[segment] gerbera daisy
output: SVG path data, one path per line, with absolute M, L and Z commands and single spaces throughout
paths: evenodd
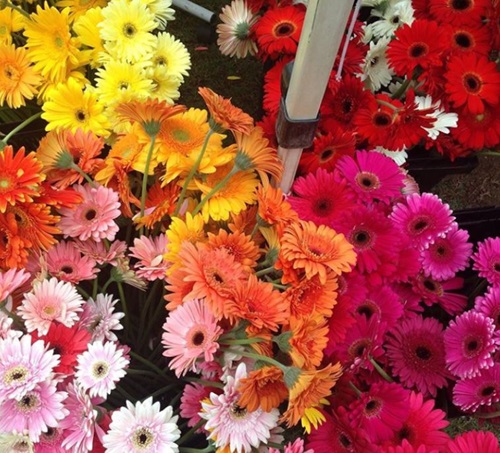
M 307 174 L 307 175 L 296 179 L 292 187 L 292 193 L 287 199 L 291 206 L 298 214 L 300 219 L 306 221 L 311 221 L 318 225 L 325 225 L 331 228 L 335 228 L 342 216 L 354 208 L 354 193 L 348 188 L 345 180 L 337 182 L 333 174 L 320 167 L 316 172 Z
M 479 273 L 479 276 L 484 278 L 492 285 L 496 285 L 500 284 L 500 237 L 490 237 L 478 243 L 477 250 L 472 256 L 473 262 L 473 269 Z
M 123 312 L 114 312 L 116 305 L 119 301 L 109 294 L 97 294 L 95 300 L 90 297 L 84 307 L 83 313 L 80 318 L 80 324 L 91 332 L 93 341 L 118 341 L 116 334 L 112 331 L 124 329 L 119 320 L 125 316 Z
M 398 321 L 403 315 L 403 305 L 399 296 L 396 292 L 392 290 L 390 286 L 383 285 L 375 286 L 370 284 L 366 286 L 368 290 L 365 297 L 354 301 L 353 306 L 355 313 L 362 315 L 369 319 L 373 316 L 386 325 L 388 330 L 395 326 Z
M 267 114 L 277 115 L 280 108 L 282 94 L 281 89 L 281 76 L 287 64 L 292 61 L 292 56 L 282 56 L 270 69 L 265 72 L 264 79 L 262 107 Z M 268 135 L 266 130 L 265 135 Z
M 161 69 L 169 76 L 182 80 L 189 75 L 189 71 L 191 67 L 190 55 L 184 44 L 169 33 L 163 32 L 155 35 L 155 45 L 151 56 L 151 60 L 158 69 Z
M 75 207 L 74 209 L 62 208 L 60 212 L 62 216 L 59 226 L 66 237 L 70 237 L 77 238 L 84 241 L 92 237 L 96 242 L 105 239 L 112 241 L 119 229 L 115 221 L 120 214 L 120 204 L 117 193 L 110 189 L 101 186 L 87 185 L 74 185 L 74 190 L 82 196 L 83 202 Z
M 0 272 L 0 302 L 5 301 L 16 289 L 20 287 L 31 278 L 31 274 L 24 269 L 10 269 L 4 272 Z
M 415 69 L 426 69 L 434 65 L 442 65 L 442 61 L 441 56 L 447 45 L 443 28 L 437 22 L 423 19 L 417 19 L 410 25 L 406 24 L 399 28 L 395 32 L 395 37 L 388 45 L 386 54 L 390 65 L 394 70 L 397 75 L 411 78 Z
M 422 248 L 427 246 L 438 238 L 444 236 L 452 226 L 454 218 L 448 204 L 442 202 L 438 196 L 430 193 L 412 194 L 406 197 L 405 202 L 395 204 L 392 212 L 389 216 L 397 226 L 403 230 L 410 238 L 414 246 Z
M 95 7 L 88 9 L 77 17 L 73 23 L 72 28 L 82 46 L 81 52 L 83 56 L 83 60 L 89 64 L 91 68 L 98 68 L 102 63 L 99 58 L 105 51 L 103 45 L 104 43 L 99 34 L 98 24 L 103 20 L 102 11 L 102 7 Z M 62 1 L 74 1 L 72 0 L 59 0 Z M 103 1 L 101 0 L 91 0 L 94 1 Z
M 471 52 L 486 56 L 488 56 L 491 46 L 492 39 L 491 32 L 487 27 L 478 27 L 473 25 L 463 24 L 459 26 L 454 26 L 451 32 L 450 38 L 452 50 L 452 55 L 462 55 Z
M 78 313 L 82 311 L 81 307 L 84 302 L 82 298 L 75 288 L 71 283 L 60 281 L 55 278 L 48 280 L 43 280 L 34 284 L 31 292 L 25 294 L 21 305 L 18 309 L 18 312 L 23 319 L 26 327 L 29 332 L 37 330 L 41 336 L 47 334 L 52 322 L 56 321 L 70 328 L 78 319 Z
M 152 53 L 155 43 L 154 35 L 151 33 L 156 27 L 154 14 L 150 11 L 145 3 L 138 0 L 125 1 L 123 0 L 112 0 L 102 11 L 103 20 L 99 24 L 100 36 L 105 42 L 104 46 L 112 56 L 119 60 L 135 63 L 146 59 Z
M 320 366 L 323 359 L 323 352 L 328 342 L 328 328 L 326 319 L 319 317 L 307 317 L 309 318 L 290 319 L 288 329 L 283 332 L 291 332 L 291 336 L 288 342 L 289 348 L 289 354 L 292 360 L 292 365 L 298 368 L 306 370 L 311 370 Z
M 87 90 L 83 90 L 80 85 L 74 78 L 71 77 L 64 83 L 57 84 L 54 88 L 48 90 L 47 95 L 48 100 L 44 102 L 42 108 L 44 112 L 42 116 L 48 123 L 45 129 L 49 131 L 55 129 L 68 129 L 74 133 L 78 128 L 85 132 L 92 132 L 96 134 L 105 136 L 109 134 L 107 130 L 109 126 L 107 118 L 104 112 L 104 104 L 98 101 L 98 97 L 94 92 Z
M 463 229 L 459 229 L 458 224 L 454 222 L 449 230 L 444 237 L 438 238 L 432 243 L 422 250 L 420 259 L 425 275 L 430 276 L 437 280 L 444 280 L 453 277 L 457 272 L 466 268 L 472 252 L 472 244 L 468 242 L 469 236 L 468 232 Z
M 264 366 L 264 367 L 251 371 L 248 376 L 239 380 L 237 389 L 240 393 L 240 397 L 238 401 L 239 406 L 251 412 L 253 412 L 260 408 L 266 412 L 269 412 L 280 405 L 284 401 L 288 395 L 288 390 L 285 384 L 282 370 L 275 366 Z
M 126 373 L 125 369 L 129 363 L 129 359 L 124 356 L 124 349 L 118 348 L 116 342 L 109 342 L 95 341 L 89 344 L 87 350 L 78 356 L 75 377 L 77 382 L 84 390 L 88 390 L 91 397 L 98 396 L 105 398 L 116 386 L 116 382 L 120 380 Z
M 238 390 L 238 385 L 241 379 L 247 377 L 246 368 L 244 363 L 239 364 L 234 377 L 228 376 L 223 395 L 212 393 L 209 400 L 202 402 L 202 410 L 200 414 L 203 419 L 207 420 L 205 427 L 210 433 L 208 438 L 214 441 L 216 448 L 221 449 L 225 448 L 232 452 L 246 452 L 268 442 L 271 435 L 271 430 L 278 425 L 279 410 L 274 408 L 269 413 L 260 408 L 254 411 L 250 411 L 238 405 L 240 394 Z
M 99 270 L 96 266 L 96 261 L 87 256 L 83 256 L 73 243 L 68 241 L 61 241 L 50 249 L 46 256 L 47 268 L 51 276 L 58 278 L 60 280 L 73 283 L 78 283 L 84 280 L 90 280 L 94 278 Z
M 69 15 L 69 19 L 72 24 L 80 17 L 84 14 L 91 9 L 95 9 L 105 7 L 107 3 L 105 0 L 91 0 L 87 2 L 83 3 L 76 0 L 58 0 L 55 5 L 62 10 L 63 8 L 68 7 L 70 11 Z
M 294 442 L 288 442 L 284 447 L 283 453 L 314 453 L 314 449 L 306 449 L 304 445 L 304 440 L 300 438 L 296 438 Z M 280 453 L 281 450 L 280 450 L 273 448 L 269 448 L 268 453 Z
M 379 153 L 364 151 L 358 151 L 354 159 L 346 155 L 338 161 L 337 168 L 341 175 L 347 180 L 349 185 L 363 201 L 379 200 L 387 203 L 391 200 L 400 195 L 403 184 L 404 176 L 399 167 L 393 160 Z
M 492 355 L 496 349 L 495 341 L 493 337 L 495 328 L 493 320 L 474 310 L 470 310 L 457 317 L 451 321 L 444 334 L 444 344 L 446 355 L 446 360 L 449 370 L 455 375 L 462 378 L 468 378 L 476 376 L 483 369 L 493 366 L 494 362 Z
M 54 371 L 54 367 L 58 365 L 59 361 L 59 357 L 54 355 L 54 351 L 47 348 L 42 340 L 32 342 L 32 338 L 28 335 L 24 335 L 20 338 L 14 337 L 0 338 L 0 398 L 5 399 L 17 399 L 21 398 L 28 392 L 33 390 L 38 384 L 51 378 Z
M 494 453 L 500 450 L 499 441 L 493 432 L 487 431 L 480 431 L 472 430 L 461 434 L 460 434 L 453 438 L 446 446 L 446 453 L 484 453 L 489 452 Z
M 188 426 L 192 427 L 202 420 L 199 413 L 200 413 L 202 409 L 201 402 L 208 399 L 212 392 L 220 393 L 221 391 L 217 388 L 199 384 L 200 383 L 192 382 L 194 383 L 189 383 L 184 386 L 179 408 L 181 417 L 188 420 Z M 201 427 L 200 431 L 204 429 Z
M 223 7 L 219 16 L 220 22 L 215 29 L 218 36 L 217 44 L 222 55 L 226 55 L 230 57 L 244 58 L 249 54 L 254 56 L 257 52 L 257 45 L 251 36 L 251 28 L 257 22 L 258 17 L 247 4 L 244 0 L 233 0 L 230 4 Z
M 490 367 L 482 370 L 475 377 L 463 379 L 459 379 L 455 385 L 453 391 L 453 403 L 460 407 L 463 411 L 470 411 L 474 412 L 478 410 L 480 406 L 490 406 L 500 401 L 500 365 L 498 363 Z
M 367 88 L 374 92 L 385 86 L 389 85 L 394 74 L 393 70 L 389 66 L 388 60 L 386 56 L 387 45 L 389 44 L 391 38 L 387 37 L 379 40 L 378 42 L 371 41 L 369 50 L 366 54 L 362 68 L 362 72 L 361 79 L 365 81 Z
M 174 416 L 171 405 L 160 411 L 160 402 L 153 403 L 153 399 L 150 397 L 142 402 L 138 402 L 134 405 L 130 401 L 126 401 L 126 406 L 112 413 L 109 430 L 103 438 L 103 445 L 108 453 L 114 453 L 131 452 L 152 453 L 162 451 L 176 453 L 180 450 L 175 442 L 179 439 L 181 433 L 177 425 L 178 416 Z
M 254 124 L 253 119 L 239 108 L 233 105 L 229 99 L 226 99 L 212 91 L 210 88 L 204 87 L 199 87 L 198 92 L 205 102 L 210 113 L 210 126 L 214 132 L 221 132 L 224 130 L 230 130 L 233 132 L 240 132 L 244 134 L 250 133 Z
M 98 411 L 93 408 L 93 404 L 90 397 L 80 385 L 73 381 L 69 383 L 66 389 L 68 396 L 64 403 L 66 408 L 69 412 L 68 416 L 61 420 L 59 426 L 63 431 L 64 438 L 61 445 L 63 448 L 77 452 L 92 452 L 94 435 L 97 423 Z
M 80 65 L 81 59 L 76 38 L 71 36 L 69 21 L 69 9 L 59 10 L 47 3 L 43 7 L 36 5 L 36 12 L 30 14 L 30 20 L 25 21 L 23 34 L 27 37 L 26 45 L 29 59 L 34 63 L 34 69 L 50 82 L 56 83 L 65 81 L 71 71 Z
M 364 30 L 364 41 L 370 40 L 372 36 L 376 38 L 392 37 L 398 28 L 405 24 L 411 24 L 414 19 L 414 10 L 412 4 L 407 1 L 387 4 L 387 7 L 382 7 L 379 2 L 375 2 L 370 14 L 378 19 L 374 22 L 368 23 Z
M 24 19 L 21 13 L 11 8 L 3 8 L 0 12 L 0 44 L 10 45 L 12 42 L 12 33 L 20 32 L 24 27 L 23 23 Z
M 32 202 L 34 197 L 40 194 L 41 189 L 40 185 L 45 178 L 42 172 L 42 163 L 36 158 L 36 154 L 33 152 L 26 154 L 24 147 L 22 147 L 14 153 L 13 147 L 8 145 L 0 152 L 0 213 L 4 213 L 8 204 L 14 205 L 18 202 Z
M 286 54 L 293 55 L 296 53 L 305 15 L 304 9 L 291 5 L 292 6 L 276 7 L 268 9 L 254 26 L 253 31 L 260 51 L 264 56 L 275 59 L 275 55 Z
M 447 69 L 445 75 L 447 82 L 445 87 L 449 100 L 455 107 L 459 107 L 463 106 L 473 114 L 480 114 L 484 112 L 484 105 L 488 104 L 492 106 L 498 105 L 500 97 L 499 93 L 500 89 L 500 74 L 495 63 L 484 56 L 473 53 L 452 57 L 447 64 Z
M 138 276 L 147 280 L 152 281 L 158 279 L 162 280 L 166 278 L 166 271 L 169 265 L 170 264 L 163 259 L 166 249 L 167 241 L 165 234 L 161 234 L 150 238 L 143 236 L 134 239 L 134 246 L 130 248 L 130 256 L 139 260 L 134 266 Z
M 58 392 L 55 383 L 45 381 L 39 383 L 35 388 L 27 392 L 21 397 L 14 399 L 7 399 L 4 403 L 0 405 L 0 430 L 4 432 L 21 432 L 26 433 L 33 442 L 38 442 L 41 434 L 51 428 L 55 428 L 59 425 L 59 421 L 68 415 L 68 411 L 64 407 L 62 402 L 67 396 L 66 392 Z
M 214 355 L 219 348 L 217 340 L 222 333 L 222 328 L 218 326 L 216 319 L 204 300 L 194 299 L 184 303 L 169 314 L 163 327 L 162 344 L 166 347 L 162 355 L 174 358 L 169 361 L 169 367 L 174 370 L 177 377 L 184 375 L 187 371 L 197 371 L 196 362 L 199 357 L 208 362 L 214 361 Z
M 124 254 L 127 248 L 127 244 L 123 241 L 116 240 L 109 245 L 109 249 L 102 241 L 97 242 L 92 239 L 90 239 L 83 241 L 76 239 L 74 242 L 76 247 L 85 255 L 90 257 L 96 261 L 99 265 L 108 264 L 116 265 L 118 258 L 124 258 Z
M 5 44 L 0 46 L 0 64 L 3 69 L 0 75 L 0 107 L 6 102 L 9 107 L 15 109 L 25 105 L 27 100 L 32 99 L 37 92 L 37 88 L 40 84 L 42 79 L 30 64 L 30 60 L 28 58 L 26 49 L 22 47 L 17 47 L 13 44 Z
M 483 296 L 475 298 L 475 304 L 474 309 L 485 316 L 493 319 L 495 326 L 495 330 L 500 330 L 500 286 L 491 286 L 487 292 Z
M 416 96 L 414 100 L 418 110 L 422 110 L 427 112 L 427 115 L 431 116 L 434 120 L 433 124 L 430 127 L 420 126 L 427 131 L 428 139 L 433 141 L 441 134 L 450 134 L 450 128 L 456 128 L 457 126 L 458 115 L 454 112 L 446 112 L 441 106 L 441 101 L 434 102 L 431 96 L 421 97 L 423 96 Z
M 487 9 L 491 7 L 491 3 L 487 0 L 464 0 L 460 1 L 438 0 L 428 0 L 428 4 L 426 8 L 426 13 L 430 13 L 433 17 L 441 23 L 451 24 L 455 25 L 476 23 L 480 25 L 482 17 L 485 15 Z
M 63 438 L 63 434 L 61 428 L 53 428 L 49 427 L 46 431 L 41 433 L 40 439 L 36 445 L 36 453 L 65 453 L 65 451 L 61 446 Z
M 2 215 L 0 217 L 0 269 L 5 270 L 16 268 L 21 268 L 25 266 L 28 258 L 28 249 L 29 245 L 25 242 L 19 234 L 19 230 L 16 223 L 13 225 L 6 222 Z
M 161 66 L 157 67 L 147 67 L 145 71 L 145 77 L 151 80 L 152 85 L 150 95 L 150 99 L 156 99 L 172 105 L 180 98 L 180 93 L 179 89 L 183 80 L 177 76 L 171 75 L 165 72 L 163 68 Z
M 443 327 L 435 318 L 424 318 L 420 316 L 405 319 L 392 330 L 386 344 L 387 355 L 395 375 L 399 376 L 402 383 L 409 388 L 416 387 L 422 394 L 436 396 L 437 389 L 447 386 L 447 379 L 449 375 L 446 369 L 444 346 Z

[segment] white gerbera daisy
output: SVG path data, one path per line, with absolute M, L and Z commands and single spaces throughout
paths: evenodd
M 411 4 L 411 0 L 402 0 L 397 2 L 391 2 L 387 4 L 383 3 L 382 5 L 387 6 L 382 9 L 373 9 L 371 14 L 375 17 L 381 18 L 367 26 L 375 38 L 392 37 L 397 29 L 405 24 L 411 25 L 414 19 L 414 10 Z
M 435 119 L 435 122 L 433 123 L 432 128 L 424 128 L 428 133 L 428 135 L 431 140 L 435 140 L 440 133 L 449 134 L 450 129 L 448 128 L 457 127 L 458 115 L 453 112 L 445 112 L 445 110 L 441 108 L 441 103 L 439 100 L 434 103 L 431 97 L 428 95 L 425 97 L 415 96 L 415 102 L 420 110 L 433 108 L 434 112 L 429 115 Z
M 364 63 L 362 66 L 362 74 L 361 79 L 365 81 L 367 88 L 374 92 L 388 85 L 391 81 L 394 74 L 393 70 L 389 66 L 386 54 L 387 45 L 391 40 L 388 38 L 382 38 L 376 43 L 372 41 L 370 44 L 370 48 L 366 55 Z
M 118 301 L 117 299 L 113 300 L 113 296 L 108 294 L 97 294 L 95 301 L 91 298 L 86 302 L 80 321 L 82 325 L 92 333 L 92 341 L 103 341 L 108 340 L 113 341 L 117 341 L 118 339 L 113 330 L 122 330 L 124 326 L 120 323 L 120 319 L 124 317 L 124 313 L 120 312 L 114 313 L 115 306 Z
M 379 152 L 389 157 L 394 160 L 395 163 L 400 166 L 404 164 L 406 161 L 408 157 L 408 155 L 405 149 L 401 150 L 389 150 L 381 146 L 377 146 L 374 150 L 374 151 Z

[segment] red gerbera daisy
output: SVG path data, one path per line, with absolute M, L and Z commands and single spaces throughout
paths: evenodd
M 462 146 L 469 150 L 480 150 L 486 147 L 492 147 L 497 145 L 500 141 L 500 103 L 492 107 L 485 103 L 483 112 L 479 114 L 474 114 L 466 109 L 459 112 L 459 118 L 457 127 L 452 129 L 452 137 L 456 139 Z
M 270 57 L 274 59 L 281 54 L 295 55 L 300 36 L 305 15 L 304 9 L 293 6 L 288 6 L 286 7 L 277 7 L 268 10 L 255 25 L 253 29 L 259 48 L 259 52 L 266 57 Z
M 284 68 L 293 58 L 286 56 L 281 59 L 268 71 L 266 73 L 264 77 L 264 84 L 263 107 L 266 113 L 271 114 L 276 114 L 279 110 L 282 93 L 281 92 L 281 76 Z
M 484 112 L 486 103 L 492 106 L 498 105 L 500 98 L 500 72 L 498 72 L 495 62 L 488 60 L 486 57 L 472 53 L 463 55 L 454 57 L 450 59 L 447 65 L 447 71 L 445 75 L 447 82 L 445 86 L 446 91 L 449 95 L 450 102 L 456 107 L 464 106 L 473 114 L 480 114 Z
M 482 16 L 484 16 L 488 8 L 491 7 L 491 0 L 429 0 L 429 5 L 431 16 L 441 23 L 458 25 L 463 24 L 480 24 Z
M 474 26 L 463 24 L 453 28 L 450 35 L 451 47 L 451 51 L 452 55 L 462 56 L 465 53 L 470 53 L 470 52 L 486 56 L 488 55 L 492 48 L 491 41 L 491 32 L 487 27 L 481 26 Z

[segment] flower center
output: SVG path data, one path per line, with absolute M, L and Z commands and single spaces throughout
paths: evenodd
M 279 24 L 274 28 L 274 32 L 275 36 L 281 38 L 286 37 L 292 34 L 295 30 L 295 25 L 290 23 L 284 22 L 283 22 Z
M 11 178 L 6 175 L 3 175 L 0 179 L 0 192 L 4 192 L 11 189 L 13 185 L 12 180 Z
M 358 230 L 353 233 L 352 238 L 353 245 L 358 248 L 367 248 L 372 242 L 372 238 L 370 232 L 369 232 L 365 230 Z
M 47 305 L 43 307 L 42 312 L 49 317 L 51 317 L 56 313 L 56 309 L 54 305 Z
M 467 9 L 471 7 L 473 2 L 470 0 L 452 0 L 450 3 L 451 8 L 458 11 L 462 11 Z
M 320 160 L 321 162 L 325 162 L 327 161 L 333 156 L 334 152 L 332 149 L 324 149 L 320 155 Z
M 364 412 L 365 416 L 370 417 L 375 415 L 380 412 L 380 409 L 382 405 L 380 401 L 375 399 L 371 399 L 373 400 L 368 401 L 364 408 Z
M 375 126 L 384 127 L 390 126 L 392 123 L 392 117 L 389 113 L 385 112 L 379 112 L 381 111 L 377 112 L 373 115 L 373 123 Z
M 348 435 L 344 433 L 340 433 L 339 436 L 339 443 L 346 449 L 350 449 L 352 446 L 352 442 Z
M 141 427 L 134 432 L 132 436 L 131 440 L 134 446 L 139 449 L 146 449 L 150 446 L 154 439 L 152 431 L 145 427 Z
M 8 385 L 14 383 L 20 383 L 26 381 L 28 374 L 28 369 L 21 365 L 12 368 L 6 372 L 3 379 L 4 383 Z
M 241 418 L 245 417 L 247 413 L 247 409 L 245 408 L 240 407 L 238 404 L 233 404 L 230 411 L 231 411 L 231 414 L 236 418 Z
M 76 119 L 80 122 L 84 122 L 86 119 L 86 115 L 84 111 L 82 110 L 77 110 L 77 112 L 75 114 Z
M 379 178 L 375 174 L 368 172 L 359 172 L 356 176 L 355 180 L 357 184 L 361 189 L 366 190 L 374 190 L 380 188 L 380 182 Z
M 470 336 L 465 338 L 463 343 L 465 356 L 469 358 L 477 356 L 480 351 L 481 351 L 483 344 L 483 343 L 480 338 L 474 337 L 470 337 Z
M 128 38 L 133 38 L 136 33 L 137 29 L 136 28 L 133 24 L 129 23 L 126 23 L 123 27 L 123 31 L 124 35 Z
M 313 210 L 316 215 L 322 216 L 326 216 L 330 214 L 332 210 L 333 204 L 330 199 L 320 199 L 318 200 L 317 200 L 313 207 Z
M 422 57 L 422 56 L 427 54 L 428 52 L 428 47 L 426 44 L 422 43 L 416 43 L 410 47 L 409 52 L 411 57 L 416 58 Z
M 73 272 L 73 268 L 71 266 L 67 265 L 61 268 L 61 272 L 65 273 L 66 274 L 72 274 Z
M 85 214 L 85 216 L 86 220 L 90 221 L 96 218 L 97 214 L 96 210 L 94 209 L 89 209 Z
M 412 234 L 420 234 L 430 227 L 431 224 L 428 216 L 423 215 L 418 217 L 417 217 L 412 221 L 410 223 L 408 227 L 409 232 Z
M 17 402 L 16 405 L 19 410 L 23 412 L 30 412 L 33 408 L 38 407 L 39 403 L 39 399 L 38 396 L 32 393 L 28 393 Z
M 419 359 L 424 360 L 428 360 L 430 359 L 432 355 L 430 350 L 427 347 L 423 346 L 418 346 L 415 351 L 416 354 Z
M 182 142 L 186 142 L 189 141 L 190 137 L 190 135 L 187 131 L 180 129 L 174 129 L 176 130 L 172 131 L 172 134 L 175 140 Z
M 471 37 L 468 33 L 464 32 L 460 32 L 456 34 L 455 33 L 454 39 L 456 44 L 460 47 L 466 49 L 466 48 L 470 48 L 472 45 L 472 41 Z
M 106 362 L 102 361 L 101 361 L 94 363 L 92 367 L 92 375 L 97 379 L 102 379 L 108 375 L 109 371 L 109 366 Z
M 377 304 L 370 300 L 366 300 L 365 302 L 358 307 L 356 311 L 361 315 L 365 315 L 367 319 L 370 319 L 373 314 L 381 312 L 378 308 Z
M 349 114 L 352 111 L 353 107 L 353 102 L 351 98 L 344 98 L 341 103 L 342 112 L 345 114 Z
M 482 81 L 481 80 L 476 74 L 472 73 L 467 73 L 463 75 L 463 83 L 466 90 L 470 93 L 475 94 L 479 92 L 480 92 L 482 85 Z
M 491 396 L 495 391 L 495 387 L 490 385 L 483 388 L 480 393 L 483 397 Z

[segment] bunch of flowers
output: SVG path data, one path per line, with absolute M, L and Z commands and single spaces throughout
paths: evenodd
M 353 155 L 355 149 L 376 149 L 390 154 L 401 163 L 407 156 L 406 151 L 416 147 L 432 148 L 451 159 L 489 148 L 494 149 L 499 143 L 500 74 L 497 67 L 499 33 L 496 3 L 489 0 L 459 2 L 395 0 L 387 1 L 370 0 L 362 2 L 361 15 L 353 18 L 352 35 L 345 35 L 337 58 L 320 110 L 320 123 L 314 143 L 303 155 L 299 170 L 304 173 L 318 167 L 332 169 L 338 156 Z M 262 127 L 268 132 L 268 139 L 274 137 L 274 126 L 281 99 L 281 76 L 284 66 L 294 59 L 305 14 L 303 3 L 293 2 L 236 0 L 222 10 L 218 43 L 223 54 L 241 57 L 251 52 L 273 65 L 265 74 Z
M 171 0 L 161 1 L 120 0 L 79 2 L 61 0 L 52 5 L 46 2 L 28 2 L 25 9 L 10 1 L 4 2 L 0 11 L 0 65 L 2 69 L 0 76 L 0 107 L 7 106 L 11 109 L 21 109 L 17 117 L 23 120 L 34 112 L 28 122 L 40 116 L 48 123 L 46 130 L 94 133 L 106 138 L 119 126 L 116 121 L 116 106 L 122 103 L 137 100 L 155 99 L 173 104 L 179 97 L 179 88 L 190 68 L 190 55 L 182 43 L 165 30 L 168 22 L 174 19 L 174 11 L 171 7 Z M 8 142 L 9 136 L 4 139 L 4 144 Z

